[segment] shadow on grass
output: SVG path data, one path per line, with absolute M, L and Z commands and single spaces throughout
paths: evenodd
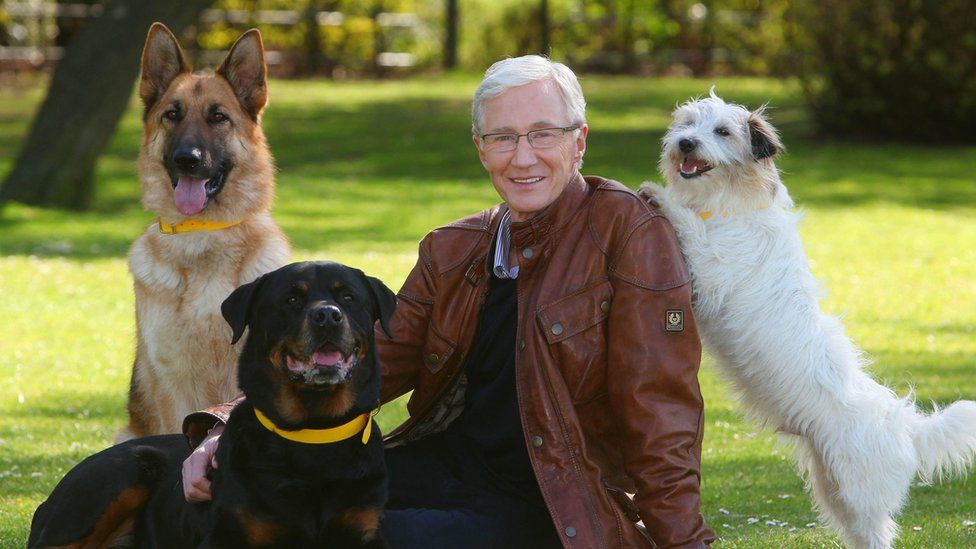
M 412 243 L 437 224 L 488 206 L 496 200 L 470 141 L 468 101 L 455 99 L 413 98 L 397 100 L 366 100 L 349 104 L 275 102 L 266 115 L 266 131 L 279 168 L 279 203 L 274 213 L 299 248 L 316 249 L 324 243 L 348 240 L 382 243 Z M 772 92 L 783 107 L 772 112 L 791 150 L 780 163 L 792 194 L 805 206 L 835 208 L 881 202 L 936 209 L 969 208 L 976 200 L 976 188 L 968 178 L 968 149 L 924 148 L 919 146 L 847 144 L 819 140 L 811 136 L 807 121 L 795 99 L 781 90 Z M 121 257 L 152 217 L 140 209 L 135 168 L 141 134 L 137 112 L 128 113 L 98 168 L 98 197 L 93 211 L 81 214 L 8 206 L 0 218 L 0 255 L 28 254 L 77 258 Z M 596 80 L 590 98 L 593 111 L 585 171 L 613 177 L 634 188 L 647 179 L 659 180 L 656 167 L 660 140 L 674 102 L 699 93 L 702 82 L 688 81 L 655 86 L 655 82 L 621 78 L 603 86 Z M 658 120 L 638 129 L 616 128 L 613 123 L 601 127 L 600 116 Z M 770 98 L 764 91 L 745 87 L 731 98 L 754 105 Z M 12 150 L 18 137 L 16 128 L 0 137 L 0 150 Z M 324 212 L 332 212 L 334 222 L 324 227 L 318 222 Z M 418 223 L 402 222 L 409 212 L 421 212 Z

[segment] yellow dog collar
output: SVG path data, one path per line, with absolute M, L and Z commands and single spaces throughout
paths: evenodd
M 701 219 L 705 220 L 709 219 L 713 215 L 711 211 L 703 211 L 698 214 Z M 766 209 L 769 206 L 766 204 L 762 204 L 757 208 L 760 210 Z M 731 214 L 727 211 L 723 211 L 722 216 L 728 218 Z
M 160 232 L 166 234 L 172 234 L 197 231 L 218 230 L 228 228 L 237 225 L 241 221 L 227 222 L 223 222 L 204 220 L 197 220 L 193 219 L 171 225 L 166 223 L 159 219 L 158 222 Z
M 372 417 L 378 410 L 362 414 L 343 424 L 332 428 L 320 429 L 284 430 L 278 427 L 258 409 L 254 407 L 254 412 L 257 419 L 265 428 L 281 437 L 292 441 L 309 444 L 322 444 L 342 441 L 350 438 L 362 431 L 362 444 L 366 444 L 370 438 L 372 422 Z

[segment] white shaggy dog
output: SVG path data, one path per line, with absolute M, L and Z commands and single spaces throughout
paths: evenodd
M 866 361 L 845 334 L 839 320 L 822 314 L 818 305 L 819 287 L 810 270 L 796 227 L 799 218 L 772 159 L 782 147 L 775 129 L 763 118 L 762 108 L 752 113 L 742 106 L 729 104 L 712 94 L 709 98 L 691 101 L 679 107 L 663 142 L 660 170 L 667 180 L 667 189 L 648 182 L 640 194 L 659 204 L 675 228 L 693 278 L 694 312 L 706 347 L 739 394 L 750 418 L 789 435 L 796 441 L 796 459 L 825 522 L 837 530 L 849 546 L 861 548 L 888 548 L 898 534 L 894 518 L 905 503 L 911 480 L 918 474 L 925 481 L 952 473 L 966 473 L 976 450 L 976 403 L 963 400 L 928 415 L 916 409 L 910 398 L 900 399 L 861 370 Z

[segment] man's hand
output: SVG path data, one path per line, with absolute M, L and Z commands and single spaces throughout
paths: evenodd
M 194 503 L 209 501 L 212 499 L 211 488 L 211 482 L 206 476 L 209 471 L 218 466 L 215 456 L 219 441 L 219 437 L 225 426 L 221 424 L 214 427 L 197 447 L 183 463 L 182 472 L 184 495 L 187 502 Z

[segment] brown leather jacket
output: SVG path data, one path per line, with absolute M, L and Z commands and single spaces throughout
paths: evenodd
M 702 348 L 691 311 L 689 278 L 670 222 L 620 183 L 596 177 L 577 177 L 551 206 L 531 220 L 512 224 L 512 246 L 519 261 L 516 384 L 522 424 L 533 469 L 560 538 L 565 547 L 700 547 L 714 539 L 699 511 L 703 403 L 697 379 Z M 430 232 L 421 242 L 418 261 L 401 289 L 391 325 L 393 340 L 376 331 L 378 353 L 383 370 L 383 402 L 413 391 L 407 406 L 411 417 L 386 438 L 389 446 L 407 443 L 444 429 L 462 410 L 466 382 L 463 368 L 487 290 L 488 256 L 504 204 Z M 642 520 L 646 530 L 634 524 Z

